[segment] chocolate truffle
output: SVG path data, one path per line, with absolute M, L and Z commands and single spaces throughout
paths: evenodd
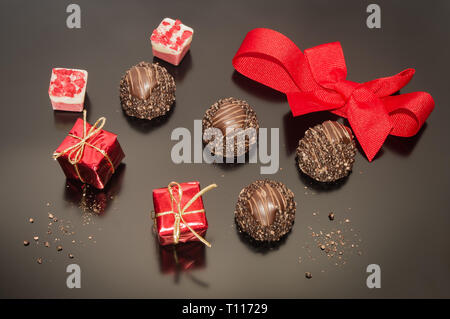
M 305 131 L 305 136 L 299 141 L 299 145 L 296 152 L 297 156 L 298 165 L 301 171 L 313 179 L 320 182 L 333 182 L 350 175 L 356 152 L 355 144 L 351 130 L 347 127 L 335 121 L 326 121 Z
M 165 68 L 156 63 L 153 64 L 145 62 L 141 62 L 128 70 L 122 77 L 120 83 L 120 98 L 122 107 L 127 115 L 143 119 L 152 119 L 164 115 L 170 110 L 175 99 L 175 91 L 176 87 L 174 79 Z
M 206 111 L 202 121 L 203 131 L 205 133 L 204 142 L 211 148 L 211 152 L 222 157 L 235 157 L 243 155 L 248 152 L 250 147 L 257 141 L 257 137 L 259 125 L 255 112 L 249 104 L 245 101 L 231 97 L 229 98 L 221 99 L 216 102 Z M 223 136 L 220 143 L 213 131 L 208 134 L 210 128 L 217 128 Z
M 235 220 L 240 230 L 246 233 L 255 240 L 259 242 L 274 242 L 278 241 L 291 230 L 295 217 L 296 204 L 294 200 L 294 195 L 283 183 L 270 180 L 258 180 L 241 190 L 235 210 Z

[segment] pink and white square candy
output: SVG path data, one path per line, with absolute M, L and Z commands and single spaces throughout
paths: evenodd
M 188 51 L 193 37 L 194 30 L 186 25 L 182 24 L 180 20 L 174 20 L 170 18 L 165 18 L 153 32 L 151 36 L 151 40 L 153 55 L 176 66 L 179 64 Z
M 61 68 L 53 68 L 49 88 L 49 96 L 54 110 L 69 111 L 80 112 L 83 110 L 86 91 L 88 72 L 84 70 Z

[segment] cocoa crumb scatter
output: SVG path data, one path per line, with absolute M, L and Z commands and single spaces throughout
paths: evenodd
M 63 244 L 69 241 L 74 245 L 86 246 L 82 241 L 73 239 L 75 232 L 76 226 L 81 226 L 85 227 L 90 224 L 95 225 L 93 218 L 95 215 L 91 205 L 82 206 L 82 201 L 81 199 L 79 208 L 82 210 L 81 219 L 76 225 L 69 220 L 61 218 L 58 219 L 54 211 L 49 212 L 48 210 L 43 213 L 48 215 L 49 220 L 46 233 L 44 236 L 38 236 L 41 234 L 32 234 L 31 236 L 36 243 L 36 247 L 51 247 L 53 241 L 55 244 L 56 251 L 59 252 L 63 250 Z M 34 255 L 33 259 L 39 264 L 43 263 L 43 257 L 38 258 Z M 27 223 L 34 223 L 35 219 L 31 217 L 25 219 Z M 24 239 L 23 244 L 25 247 L 30 245 L 30 241 Z M 88 237 L 90 238 L 95 245 L 94 233 Z M 73 253 L 67 253 L 68 258 L 73 259 L 74 257 Z M 47 207 L 51 206 L 50 203 L 46 203 Z M 51 259 L 47 259 L 47 263 L 52 261 Z M 67 238 L 67 236 L 71 236 L 72 238 Z
M 359 244 L 363 241 L 359 236 L 359 232 L 352 225 L 349 218 L 344 218 L 346 219 L 337 220 L 337 223 L 327 224 L 320 230 L 307 226 L 315 245 L 307 242 L 303 247 L 306 251 L 307 255 L 311 261 L 315 262 L 323 259 L 318 257 L 310 247 L 317 247 L 321 255 L 319 256 L 325 256 L 330 262 L 333 261 L 332 265 L 341 266 L 346 265 L 352 258 L 363 255 Z M 327 215 L 329 220 L 333 220 L 337 219 L 334 212 L 331 212 Z M 321 219 L 318 213 L 315 218 Z

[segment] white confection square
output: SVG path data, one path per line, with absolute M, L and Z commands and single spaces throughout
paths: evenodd
M 63 69 L 74 71 L 79 71 L 83 73 L 84 75 L 85 84 L 81 92 L 77 94 L 74 95 L 74 97 L 61 96 L 61 97 L 51 95 L 49 92 L 49 94 L 51 101 L 58 103 L 73 104 L 80 104 L 84 102 L 85 95 L 87 86 L 88 72 L 85 70 L 78 69 L 60 68 L 53 68 L 51 77 L 50 82 L 51 86 L 51 82 L 55 80 L 57 76 L 54 72 L 54 70 L 58 70 Z
M 182 52 L 186 46 L 187 46 L 191 43 L 194 32 L 193 29 L 181 23 L 180 26 L 180 30 L 173 33 L 171 39 L 175 39 L 181 36 L 184 31 L 188 31 L 192 32 L 191 36 L 185 40 L 183 44 L 176 50 L 173 49 L 166 45 L 164 45 L 154 41 L 151 41 L 152 47 L 156 50 L 163 53 L 174 54 L 178 54 Z M 168 31 L 175 24 L 175 20 L 168 18 L 164 18 L 157 28 L 158 32 L 164 33 Z M 168 22 L 168 25 L 164 25 L 163 22 Z

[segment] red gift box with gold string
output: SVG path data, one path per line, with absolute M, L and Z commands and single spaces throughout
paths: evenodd
M 172 182 L 166 187 L 153 190 L 154 216 L 154 223 L 156 232 L 161 245 L 166 245 L 196 241 L 200 241 L 209 247 L 212 247 L 203 237 L 205 236 L 208 226 L 202 199 L 202 195 L 218 185 L 212 184 L 201 190 L 199 182 L 194 182 L 180 183 Z
M 103 189 L 114 173 L 121 162 L 125 155 L 117 139 L 117 135 L 109 132 L 102 129 L 107 120 L 103 117 L 99 118 L 92 127 L 86 120 L 86 111 L 83 112 L 84 119 L 78 119 L 73 127 L 70 131 L 67 136 L 53 154 L 53 158 L 58 161 L 67 178 L 72 179 L 77 179 L 84 183 L 89 184 L 99 189 Z

